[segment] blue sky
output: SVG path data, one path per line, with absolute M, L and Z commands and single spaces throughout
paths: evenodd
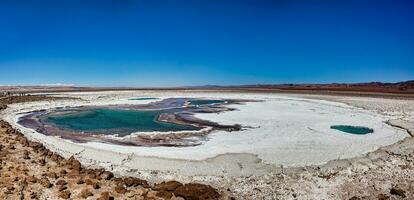
M 59 1 L 45 0 L 0 0 L 0 85 L 24 85 L 60 83 L 87 86 L 153 86 L 228 85 L 265 83 L 316 83 L 382 81 L 389 82 L 414 79 L 414 1 L 363 1 L 342 0 L 336 1 L 309 0 L 305 1 L 247 1 L 223 0 L 199 1 L 195 0 L 161 1 L 103 0 L 96 1 L 86 0 Z

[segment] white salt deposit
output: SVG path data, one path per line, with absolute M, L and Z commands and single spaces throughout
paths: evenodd
M 388 118 L 384 115 L 336 102 L 302 98 L 297 95 L 238 93 L 208 93 L 186 92 L 111 92 L 71 93 L 66 95 L 82 98 L 84 100 L 71 100 L 51 102 L 36 102 L 11 105 L 9 109 L 5 110 L 3 117 L 30 137 L 41 141 L 51 148 L 66 154 L 77 153 L 81 161 L 96 164 L 109 163 L 123 167 L 139 169 L 178 170 L 184 166 L 189 170 L 193 167 L 197 172 L 208 171 L 204 166 L 215 168 L 214 164 L 206 165 L 206 159 L 227 155 L 255 155 L 265 163 L 288 166 L 299 166 L 324 163 L 333 159 L 354 157 L 377 149 L 382 146 L 394 143 L 408 136 L 404 131 L 392 127 L 384 123 Z M 208 140 L 199 146 L 191 147 L 134 147 L 97 143 L 78 144 L 53 137 L 45 136 L 34 131 L 20 126 L 16 123 L 20 113 L 40 109 L 45 109 L 62 106 L 125 104 L 141 104 L 158 100 L 129 101 L 128 99 L 136 96 L 145 97 L 145 96 L 162 98 L 181 97 L 192 97 L 218 99 L 224 98 L 262 100 L 261 102 L 251 102 L 240 105 L 231 105 L 238 110 L 216 114 L 197 114 L 197 117 L 225 124 L 240 124 L 246 127 L 243 131 L 232 132 L 218 131 L 210 134 Z M 353 135 L 330 129 L 330 125 L 347 125 L 364 126 L 375 129 L 374 134 L 360 135 Z M 235 162 L 237 161 L 230 160 L 217 161 L 216 165 Z M 152 159 L 150 163 L 144 164 L 139 161 Z M 128 157 L 130 164 L 121 160 Z M 223 170 L 227 166 L 223 165 L 219 170 Z M 235 159 L 238 156 L 226 156 Z M 168 162 L 168 166 L 162 164 Z

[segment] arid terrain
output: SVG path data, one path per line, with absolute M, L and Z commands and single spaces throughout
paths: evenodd
M 79 155 L 61 155 L 48 149 L 41 143 L 29 140 L 21 133 L 5 121 L 1 121 L 0 138 L 1 142 L 0 167 L 0 198 L 5 199 L 134 199 L 353 199 L 414 199 L 414 141 L 413 137 L 414 105 L 411 97 L 412 93 L 400 93 L 396 96 L 390 96 L 384 93 L 366 93 L 359 91 L 364 97 L 360 97 L 353 91 L 344 95 L 326 95 L 326 91 L 322 91 L 323 95 L 298 91 L 297 93 L 306 93 L 305 98 L 340 102 L 390 117 L 388 123 L 410 135 L 397 143 L 386 146 L 362 156 L 351 158 L 333 160 L 323 165 L 310 165 L 303 167 L 287 167 L 281 166 L 269 173 L 244 176 L 225 177 L 213 176 L 180 177 L 177 183 L 173 178 L 168 178 L 168 172 L 159 173 L 154 170 L 150 175 L 148 180 L 139 176 L 140 171 L 128 171 L 128 173 L 111 172 L 110 168 L 96 168 L 96 165 L 89 165 L 78 160 Z M 36 96 L 0 97 L 0 106 L 4 111 L 10 104 L 34 101 L 59 101 L 68 97 Z

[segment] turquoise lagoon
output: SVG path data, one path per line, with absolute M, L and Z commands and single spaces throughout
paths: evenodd
M 124 136 L 134 132 L 150 132 L 155 131 L 159 132 L 176 131 L 199 130 L 200 128 L 189 125 L 183 125 L 157 121 L 158 116 L 163 113 L 169 113 L 178 111 L 177 109 L 163 110 L 130 110 L 116 109 L 100 108 L 98 109 L 91 109 L 79 111 L 73 113 L 55 116 L 44 116 L 42 120 L 47 124 L 52 124 L 58 128 L 67 129 L 80 132 L 86 132 L 95 133 L 97 132 L 107 134 L 119 134 L 120 136 Z

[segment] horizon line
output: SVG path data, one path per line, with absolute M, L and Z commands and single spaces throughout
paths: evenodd
M 327 83 L 317 82 L 297 83 L 293 82 L 279 83 L 266 83 L 244 84 L 216 84 L 194 85 L 168 86 L 125 86 L 127 85 L 121 86 L 109 86 L 87 85 L 68 84 L 60 83 L 41 84 L 19 85 L 0 85 L 0 87 L 57 87 L 55 88 L 63 87 L 86 88 L 146 88 L 144 89 L 151 88 L 186 88 L 209 87 L 231 87 L 254 86 L 262 86 L 293 85 L 335 85 L 333 84 L 345 85 L 350 84 L 348 85 L 376 83 L 387 84 L 394 84 L 414 81 L 414 79 L 410 79 L 408 80 L 404 80 L 393 82 L 372 81 L 360 82 L 331 82 Z

